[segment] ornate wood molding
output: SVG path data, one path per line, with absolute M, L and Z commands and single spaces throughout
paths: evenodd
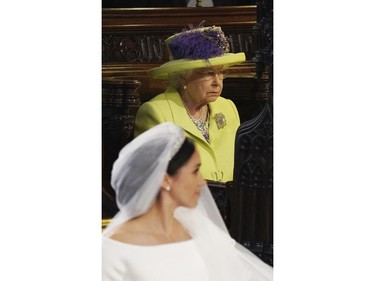
M 242 30 L 251 24 L 255 24 L 257 20 L 257 8 L 254 4 L 247 6 L 238 6 L 204 7 L 197 9 L 193 7 L 159 8 L 106 8 L 102 9 L 102 20 L 103 34 L 111 30 L 115 30 L 122 32 L 127 30 L 142 31 L 142 33 L 153 32 L 153 30 L 164 30 L 166 34 L 170 34 L 171 30 L 181 31 L 181 23 L 192 24 L 198 25 L 202 20 L 206 20 L 205 25 L 219 25 L 223 27 L 236 27 Z
M 123 32 L 123 34 L 117 34 L 111 33 L 103 35 L 102 42 L 102 56 L 103 64 L 120 63 L 162 63 L 168 61 L 168 55 L 164 41 L 170 34 L 166 35 L 154 34 L 136 34 Z M 255 56 L 256 50 L 256 44 L 254 44 L 256 38 L 254 32 L 237 32 L 231 31 L 226 34 L 229 40 L 230 48 L 233 53 L 244 52 L 249 61 Z
M 164 44 L 164 40 L 169 36 L 180 31 L 185 27 L 180 24 L 183 23 L 198 25 L 204 20 L 206 25 L 220 25 L 228 37 L 232 52 L 245 52 L 248 62 L 255 56 L 257 43 L 256 42 L 256 34 L 252 28 L 256 25 L 257 15 L 256 6 L 235 6 L 233 7 L 203 7 L 198 9 L 186 7 L 182 8 L 138 8 L 102 9 L 102 53 L 103 65 L 114 63 L 163 63 L 168 61 L 168 53 Z

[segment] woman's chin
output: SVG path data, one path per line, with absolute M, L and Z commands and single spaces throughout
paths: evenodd
M 220 95 L 220 93 L 209 93 L 207 96 L 208 103 L 209 102 L 213 102 L 217 100 L 217 99 Z

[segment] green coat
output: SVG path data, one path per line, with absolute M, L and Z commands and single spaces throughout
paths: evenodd
M 209 137 L 210 143 L 208 143 L 190 119 L 179 95 L 175 88 L 171 87 L 164 92 L 160 94 L 149 101 L 142 104 L 136 115 L 135 122 L 135 137 L 157 124 L 170 121 L 184 129 L 187 136 L 194 140 L 200 155 L 202 164 L 200 169 L 202 176 L 206 179 L 225 182 L 233 180 L 235 135 L 240 123 L 238 112 L 233 102 L 220 96 L 216 101 L 209 104 L 210 115 L 209 124 Z M 223 114 L 226 120 L 226 125 L 219 129 L 220 122 L 215 122 L 215 115 L 220 113 Z

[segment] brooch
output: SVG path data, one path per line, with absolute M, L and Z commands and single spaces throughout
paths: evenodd
M 223 129 L 226 125 L 226 121 L 225 117 L 223 113 L 218 113 L 214 115 L 214 118 L 216 123 L 218 127 L 218 129 Z

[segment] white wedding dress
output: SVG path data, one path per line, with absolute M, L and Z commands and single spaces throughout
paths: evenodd
M 189 240 L 181 242 L 151 246 L 144 246 L 128 244 L 113 240 L 104 236 L 102 241 L 103 251 L 102 281 L 182 281 L 208 281 L 208 275 L 205 264 L 198 252 L 194 240 Z

